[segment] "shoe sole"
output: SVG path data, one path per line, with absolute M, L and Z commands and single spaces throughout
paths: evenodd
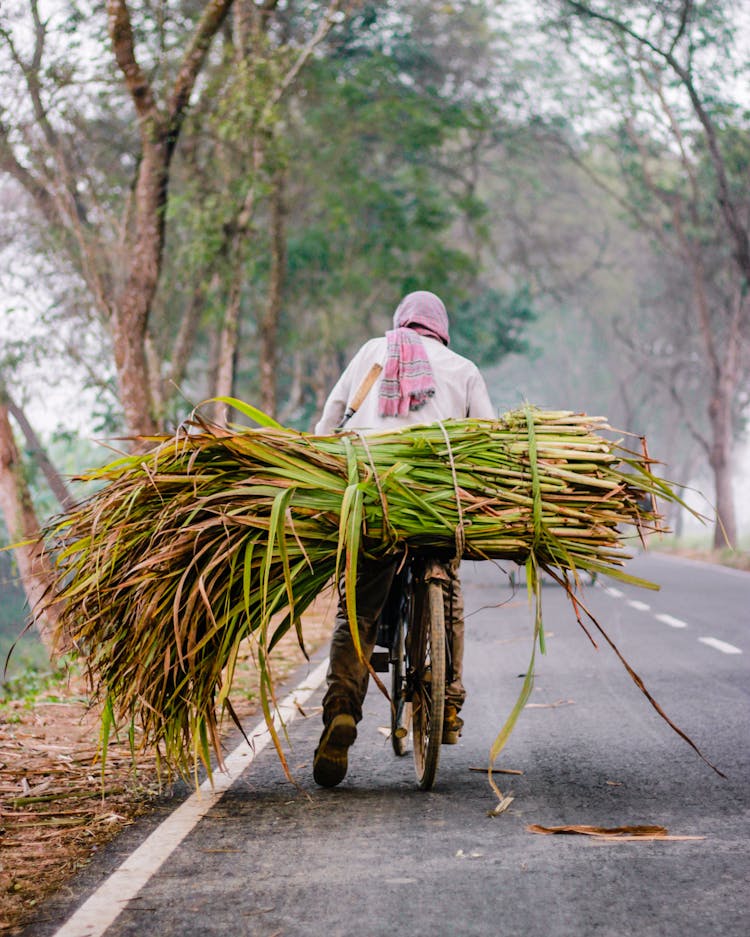
M 352 716 L 342 714 L 334 718 L 324 732 L 314 756 L 313 772 L 314 780 L 318 785 L 326 787 L 333 787 L 339 784 L 345 777 L 348 769 L 348 750 L 356 739 L 357 735 L 356 725 Z

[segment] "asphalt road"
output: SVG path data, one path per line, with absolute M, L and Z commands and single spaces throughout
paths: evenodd
M 748 937 L 750 924 L 750 575 L 664 557 L 637 557 L 628 568 L 663 584 L 656 594 L 606 581 L 586 590 L 586 602 L 660 704 L 728 778 L 722 780 L 656 714 L 603 641 L 596 651 L 575 621 L 561 589 L 550 585 L 543 589 L 548 652 L 538 660 L 536 688 L 498 764 L 524 773 L 498 778 L 515 799 L 503 816 L 487 817 L 496 800 L 482 772 L 493 737 L 516 699 L 530 655 L 530 615 L 524 594 L 514 594 L 490 563 L 464 567 L 468 623 L 466 729 L 459 745 L 443 748 L 437 786 L 428 794 L 415 788 L 411 756 L 397 760 L 380 728 L 388 722 L 387 702 L 372 688 L 345 783 L 333 790 L 317 790 L 311 778 L 311 758 L 319 732 L 319 691 L 291 727 L 292 765 L 302 791 L 287 784 L 272 750 L 266 749 L 188 836 L 106 931 L 107 937 L 247 935 L 254 937 L 336 937 L 340 935 L 501 935 L 505 937 L 618 937 L 629 935 Z M 71 891 L 41 911 L 39 923 L 26 930 L 27 937 L 48 937 L 160 819 L 158 815 L 124 835 L 102 854 Z M 527 831 L 529 824 L 661 825 L 685 840 L 604 842 L 581 836 L 543 836 Z

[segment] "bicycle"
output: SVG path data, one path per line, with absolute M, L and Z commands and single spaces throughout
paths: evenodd
M 443 583 L 449 583 L 449 578 L 439 558 L 433 554 L 409 553 L 395 577 L 380 619 L 376 645 L 388 650 L 372 654 L 373 668 L 384 672 L 390 668 L 391 684 L 391 743 L 396 756 L 406 755 L 409 728 L 412 732 L 414 764 L 418 783 L 422 790 L 430 790 L 436 778 L 442 741 L 445 706 L 445 690 L 452 680 L 452 638 L 450 622 L 445 619 Z

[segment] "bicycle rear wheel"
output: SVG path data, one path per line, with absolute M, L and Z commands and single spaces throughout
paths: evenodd
M 424 587 L 419 620 L 416 624 L 418 639 L 410 662 L 413 672 L 412 725 L 415 768 L 419 787 L 428 791 L 433 785 L 437 772 L 442 741 L 445 697 L 445 634 L 443 592 L 440 581 L 428 581 Z

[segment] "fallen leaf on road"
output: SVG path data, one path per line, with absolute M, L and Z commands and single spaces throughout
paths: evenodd
M 268 906 L 266 907 L 261 907 L 242 912 L 241 911 L 242 916 L 249 917 L 258 914 L 264 914 L 269 913 L 275 910 L 275 906 Z
M 528 832 L 543 834 L 576 834 L 611 840 L 642 840 L 646 841 L 663 840 L 675 841 L 692 840 L 703 840 L 703 836 L 670 836 L 666 828 L 661 826 L 640 825 L 616 827 L 611 828 L 583 825 L 566 825 L 549 827 L 533 824 L 526 827 Z
M 494 769 L 491 763 L 488 770 L 488 781 L 491 787 L 498 799 L 498 803 L 492 810 L 488 811 L 487 816 L 493 818 L 505 812 L 515 798 L 510 794 L 504 795 L 495 781 L 493 775 Z
M 492 768 L 491 773 L 522 776 L 524 772 L 518 769 L 513 769 Z M 486 767 L 470 767 L 468 770 L 472 772 L 488 773 L 488 768 Z
M 514 800 L 514 797 L 510 795 L 506 795 L 500 799 L 499 803 L 491 810 L 487 812 L 487 817 L 495 817 L 505 812 Z

